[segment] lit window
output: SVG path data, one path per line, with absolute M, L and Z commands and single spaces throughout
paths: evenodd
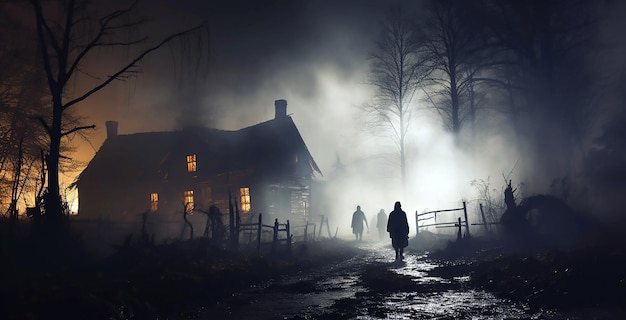
M 151 193 L 150 196 L 150 202 L 151 204 L 150 209 L 153 213 L 154 212 L 158 210 L 158 193 Z
M 190 155 L 187 155 L 187 168 L 188 172 L 196 172 L 196 166 L 197 164 L 196 159 L 196 155 L 194 154 Z
M 251 209 L 250 195 L 249 188 L 243 187 L 241 188 L 240 189 L 240 198 L 241 208 L 242 212 L 249 212 Z
M 192 190 L 189 190 L 184 192 L 184 200 L 185 208 L 190 211 L 193 210 L 194 206 L 194 195 Z
M 295 159 L 295 163 L 298 163 L 299 158 L 298 160 L 298 154 L 295 154 L 294 161 Z

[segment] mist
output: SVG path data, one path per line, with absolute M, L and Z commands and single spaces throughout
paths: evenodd
M 181 20 L 197 21 L 208 20 L 210 27 L 210 53 L 207 77 L 193 82 L 185 79 L 181 87 L 179 70 L 161 67 L 171 60 L 171 53 L 163 52 L 144 61 L 144 73 L 133 81 L 115 84 L 96 97 L 84 115 L 99 126 L 90 137 L 90 144 L 80 144 L 78 158 L 88 162 L 105 138 L 104 120 L 119 120 L 121 133 L 176 130 L 189 125 L 202 125 L 229 130 L 235 130 L 271 119 L 274 113 L 273 101 L 280 98 L 288 101 L 287 113 L 292 117 L 323 174 L 315 179 L 327 184 L 322 207 L 312 209 L 314 213 L 328 215 L 341 236 L 349 235 L 351 214 L 359 204 L 370 219 L 380 210 L 392 211 L 394 201 L 401 201 L 414 229 L 414 212 L 458 207 L 466 200 L 471 220 L 477 219 L 478 193 L 471 181 L 488 179 L 495 193 L 500 193 L 507 179 L 524 186 L 517 195 L 549 192 L 553 180 L 572 174 L 568 159 L 559 159 L 559 151 L 551 150 L 558 168 L 568 169 L 557 173 L 551 168 L 538 168 L 533 149 L 512 131 L 511 124 L 494 111 L 502 101 L 495 98 L 474 130 L 466 129 L 460 134 L 461 143 L 445 130 L 438 115 L 430 109 L 424 97 L 413 99 L 418 109 L 407 143 L 408 183 L 405 193 L 401 187 L 395 146 L 390 139 L 372 135 L 363 124 L 359 107 L 373 98 L 374 88 L 366 83 L 370 66 L 369 60 L 387 4 L 375 1 L 349 1 L 338 4 L 306 2 L 273 1 L 269 4 L 187 1 L 181 4 L 165 1 L 160 10 L 175 11 L 178 18 L 164 29 L 177 29 Z M 527 131 L 535 130 L 532 126 L 543 122 L 530 118 Z M 344 166 L 341 173 L 336 166 L 338 161 Z
M 626 319 L 624 215 L 621 202 L 626 191 L 626 123 L 625 3 L 581 1 L 452 1 L 160 0 L 136 2 L 139 6 L 110 25 L 97 18 L 130 4 L 125 0 L 102 2 L 9 1 L 0 6 L 7 19 L 0 27 L 8 45 L 1 52 L 8 68 L 0 70 L 3 152 L 0 208 L 7 210 L 0 222 L 1 295 L 5 298 L 0 318 L 204 318 L 271 319 L 392 317 L 477 319 L 586 318 L 591 314 Z M 397 5 L 410 14 L 411 37 L 382 41 L 388 9 Z M 462 26 L 459 71 L 439 40 L 445 16 Z M 69 34 L 71 44 L 94 50 L 64 74 L 65 58 L 77 51 L 60 50 L 56 36 Z M 396 61 L 397 39 L 411 39 L 407 65 L 425 76 L 404 87 L 404 63 Z M 408 217 L 408 234 L 401 214 L 398 228 L 377 231 L 377 214 L 382 208 L 390 225 L 397 221 L 389 215 L 398 200 Z M 57 33 L 56 5 L 69 4 L 79 30 Z M 358 205 L 365 214 L 369 231 L 355 237 L 350 223 Z M 115 34 L 83 47 L 81 41 L 99 26 Z M 439 210 L 434 221 L 423 219 L 417 227 L 415 214 Z M 405 101 L 411 105 L 408 134 L 403 131 Z M 386 116 L 401 125 L 375 126 Z M 128 62 L 156 47 L 136 65 Z M 306 146 L 293 135 L 294 122 Z M 386 113 L 372 113 L 368 106 L 382 107 Z M 160 40 L 179 34 L 161 47 Z M 373 57 L 376 50 L 393 52 Z M 429 63 L 416 69 L 421 58 Z

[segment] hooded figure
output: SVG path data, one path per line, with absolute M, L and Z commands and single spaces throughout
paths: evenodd
M 395 251 L 396 255 L 396 260 L 401 260 L 404 258 L 403 253 L 403 249 L 408 246 L 408 240 L 409 228 L 406 213 L 401 209 L 401 205 L 399 201 L 397 201 L 394 206 L 394 210 L 389 214 L 387 225 L 387 230 L 389 233 L 392 240 L 392 245 Z
M 383 208 L 378 212 L 377 217 L 377 219 L 376 226 L 379 232 L 379 238 L 380 240 L 384 239 L 387 223 L 387 216 Z
M 364 229 L 363 224 L 365 223 L 369 232 L 369 225 L 368 225 L 366 217 L 360 206 L 356 206 L 356 210 L 353 214 L 352 219 L 351 226 L 356 237 L 356 240 L 362 240 L 362 234 Z

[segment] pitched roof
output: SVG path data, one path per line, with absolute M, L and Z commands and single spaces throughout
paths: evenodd
M 310 153 L 291 117 L 287 116 L 278 119 L 274 119 L 238 130 L 231 131 L 202 127 L 188 127 L 180 131 L 139 133 L 124 135 L 119 135 L 107 139 L 77 180 L 100 174 L 126 176 L 130 175 L 135 178 L 148 178 L 153 177 L 155 172 L 166 173 L 161 171 L 172 152 L 201 149 L 203 154 L 210 155 L 212 171 L 219 172 L 247 169 L 252 165 L 256 168 L 272 169 L 295 152 L 304 153 L 306 159 L 300 159 L 308 162 L 312 173 L 321 171 Z M 120 168 L 120 162 L 123 158 L 123 166 Z M 101 172 L 106 170 L 116 172 Z

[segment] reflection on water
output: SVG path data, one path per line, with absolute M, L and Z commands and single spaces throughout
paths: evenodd
M 366 254 L 320 270 L 290 277 L 256 286 L 219 306 L 206 309 L 202 308 L 196 313 L 195 319 L 215 318 L 244 319 L 378 319 L 527 319 L 566 319 L 558 314 L 547 312 L 537 313 L 532 311 L 525 305 L 500 299 L 487 292 L 473 289 L 468 286 L 470 276 L 466 275 L 449 278 L 429 276 L 428 273 L 445 262 L 434 261 L 423 255 L 416 255 L 406 252 L 404 261 L 394 262 L 394 251 L 387 245 L 362 243 L 358 246 L 365 250 Z M 396 274 L 410 277 L 410 281 L 416 282 L 421 292 L 396 292 L 389 294 L 370 292 L 360 284 L 363 267 L 372 264 L 381 264 Z
M 386 262 L 390 263 L 389 270 L 399 274 L 412 277 L 413 281 L 422 284 L 456 284 L 452 286 L 446 286 L 444 291 L 420 292 L 401 292 L 392 294 L 384 298 L 384 307 L 387 311 L 384 318 L 377 315 L 363 315 L 356 318 L 361 319 L 476 319 L 544 319 L 547 314 L 543 313 L 532 313 L 526 305 L 503 300 L 496 297 L 492 294 L 481 290 L 468 289 L 464 284 L 469 282 L 471 276 L 467 275 L 448 279 L 440 277 L 428 276 L 428 272 L 439 266 L 439 262 L 428 259 L 426 255 L 417 255 L 405 254 L 405 259 L 400 263 L 393 261 L 393 254 L 388 246 L 372 245 L 367 250 L 372 257 L 367 258 L 371 261 Z
M 515 319 L 528 318 L 527 310 L 522 306 L 505 303 L 487 292 L 470 290 L 465 292 L 453 291 L 449 291 L 432 294 L 428 294 L 404 293 L 391 295 L 385 303 L 386 308 L 390 310 L 396 310 L 392 314 L 419 315 L 428 318 L 435 318 L 446 317 L 452 319 L 463 319 L 467 318 L 476 319 Z

